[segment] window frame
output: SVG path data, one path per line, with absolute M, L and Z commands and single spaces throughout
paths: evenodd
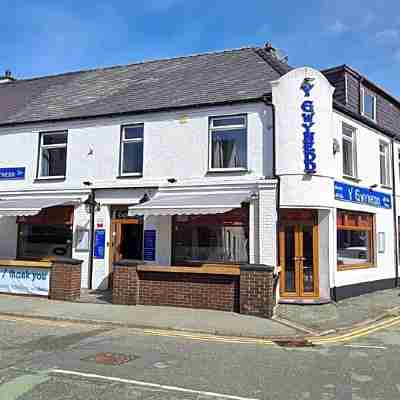
M 362 86 L 361 91 L 361 114 L 372 121 L 377 122 L 377 98 L 376 94 Z M 365 112 L 365 102 L 366 96 L 371 96 L 373 99 L 373 115 L 372 117 Z
M 379 140 L 379 164 L 380 180 L 380 184 L 382 187 L 391 189 L 392 182 L 391 169 L 391 162 L 390 147 L 390 143 L 383 140 Z M 381 160 L 381 156 L 384 155 L 385 157 L 385 166 L 387 179 L 386 182 L 382 182 L 382 175 Z M 386 149 L 384 153 L 380 150 L 382 145 L 386 147 L 384 148 Z
M 119 156 L 120 160 L 119 165 L 119 177 L 139 177 L 143 176 L 144 158 L 144 123 L 132 123 L 134 124 L 121 125 L 120 140 L 120 152 Z M 141 172 L 123 172 L 124 158 L 124 143 L 142 143 L 142 159 Z M 132 127 L 142 127 L 143 132 L 141 138 L 137 138 L 127 139 L 125 137 L 125 129 Z
M 342 167 L 343 177 L 348 178 L 354 179 L 358 179 L 358 171 L 357 148 L 357 129 L 354 127 L 344 122 L 342 124 Z M 351 161 L 351 165 L 353 173 L 352 175 L 345 172 L 344 163 L 344 150 L 343 141 L 351 142 L 351 155 L 352 159 Z M 345 130 L 351 131 L 352 135 L 351 139 L 345 134 Z
M 65 179 L 67 174 L 68 154 L 68 130 L 61 130 L 57 131 L 45 131 L 39 132 L 39 140 L 38 159 L 36 179 L 40 180 Z M 64 175 L 42 175 L 43 155 L 43 149 L 55 149 L 58 148 L 65 148 L 65 156 L 66 160 L 65 167 L 65 171 Z M 44 137 L 51 135 L 62 135 L 65 134 L 67 138 L 65 143 L 62 143 L 47 145 L 44 144 Z
M 208 149 L 208 172 L 233 172 L 248 171 L 248 118 L 247 114 L 226 114 L 228 115 L 211 116 L 209 117 L 208 126 L 208 140 L 209 144 Z M 244 129 L 246 137 L 246 147 L 245 151 L 246 155 L 246 164 L 244 167 L 218 168 L 212 167 L 212 138 L 213 132 L 223 131 L 228 130 L 236 130 Z M 234 118 L 236 117 L 244 117 L 244 125 L 229 125 L 218 127 L 213 126 L 213 120 Z
M 338 264 L 338 244 L 336 238 L 336 256 L 337 271 L 344 271 L 356 269 L 361 269 L 376 268 L 377 265 L 376 260 L 376 246 L 377 246 L 375 234 L 376 230 L 376 215 L 371 213 L 362 212 L 342 209 L 338 209 L 336 216 L 336 237 L 339 230 L 356 231 L 365 231 L 369 232 L 369 238 L 368 249 L 371 256 L 371 261 L 366 263 L 352 264 Z M 338 213 L 354 214 L 359 215 L 367 215 L 371 217 L 372 221 L 371 227 L 356 226 L 350 225 L 338 225 Z
M 176 266 L 185 266 L 194 267 L 207 265 L 211 265 L 223 267 L 230 267 L 244 264 L 244 261 L 233 261 L 211 260 L 191 260 L 178 261 L 176 255 L 176 234 L 177 225 L 182 224 L 182 222 L 178 222 L 177 220 L 180 215 L 173 215 L 171 221 L 171 256 L 172 264 Z M 240 208 L 245 208 L 246 216 L 247 219 L 246 222 L 243 226 L 246 230 L 247 234 L 248 245 L 247 250 L 247 258 L 249 263 L 250 257 L 250 208 L 244 204 Z M 197 215 L 187 215 L 189 218 L 193 216 L 195 217 Z M 224 225 L 217 225 L 222 227 Z M 222 214 L 217 214 L 220 216 Z

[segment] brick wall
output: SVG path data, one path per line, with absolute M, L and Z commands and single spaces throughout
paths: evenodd
M 139 300 L 140 304 L 149 305 L 160 305 L 211 309 L 226 311 L 239 311 L 238 307 L 239 293 L 239 280 L 237 276 L 231 276 L 200 274 L 152 272 L 139 272 L 140 285 L 139 294 Z
M 80 297 L 81 279 L 81 267 L 82 261 L 73 259 L 61 259 L 53 261 L 50 277 L 50 289 L 49 298 L 55 300 L 61 300 L 68 301 L 75 300 Z
M 273 291 L 273 267 L 255 265 L 241 266 L 240 275 L 204 274 L 182 272 L 138 271 L 136 263 L 122 260 L 114 265 L 113 280 L 113 304 L 131 305 L 140 304 L 147 305 L 170 306 L 210 309 L 234 312 L 271 318 L 274 306 Z
M 138 293 L 139 285 L 137 269 L 137 264 L 133 263 L 127 264 L 116 263 L 114 266 L 112 284 L 112 290 L 113 288 L 112 297 L 112 302 L 115 304 L 134 305 L 138 304 Z
M 275 304 L 274 297 L 274 287 L 273 268 L 263 265 L 247 265 L 241 266 L 240 279 L 240 313 L 243 314 L 254 315 L 262 317 L 271 318 L 273 314 L 273 309 Z

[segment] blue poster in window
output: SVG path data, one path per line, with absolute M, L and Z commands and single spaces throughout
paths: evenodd
M 145 261 L 153 261 L 155 260 L 156 250 L 156 230 L 144 230 L 144 246 L 143 257 Z
M 391 196 L 385 193 L 373 190 L 369 188 L 355 186 L 340 182 L 335 181 L 334 186 L 335 200 L 350 202 L 367 205 L 380 208 L 391 209 L 392 205 Z
M 13 167 L 9 168 L 0 168 L 0 180 L 21 180 L 25 179 L 25 167 Z
M 94 244 L 94 258 L 99 259 L 104 259 L 105 249 L 105 230 L 103 229 L 97 229 L 96 231 L 95 229 Z

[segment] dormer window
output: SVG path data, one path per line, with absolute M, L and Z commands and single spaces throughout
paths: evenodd
M 374 121 L 376 121 L 376 97 L 372 92 L 365 88 L 361 88 L 361 111 L 362 115 Z

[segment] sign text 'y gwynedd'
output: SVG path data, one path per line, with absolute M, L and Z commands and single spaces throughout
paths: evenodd
M 303 143 L 304 165 L 304 171 L 307 173 L 315 173 L 317 168 L 316 161 L 315 138 L 314 140 L 315 132 L 311 131 L 315 123 L 314 120 L 315 113 L 314 110 L 314 104 L 313 100 L 309 100 L 311 91 L 314 87 L 311 78 L 305 78 L 301 86 L 301 90 L 304 92 L 304 96 L 305 100 L 301 103 L 302 118 L 303 122 L 302 127 L 304 128 L 303 135 Z

